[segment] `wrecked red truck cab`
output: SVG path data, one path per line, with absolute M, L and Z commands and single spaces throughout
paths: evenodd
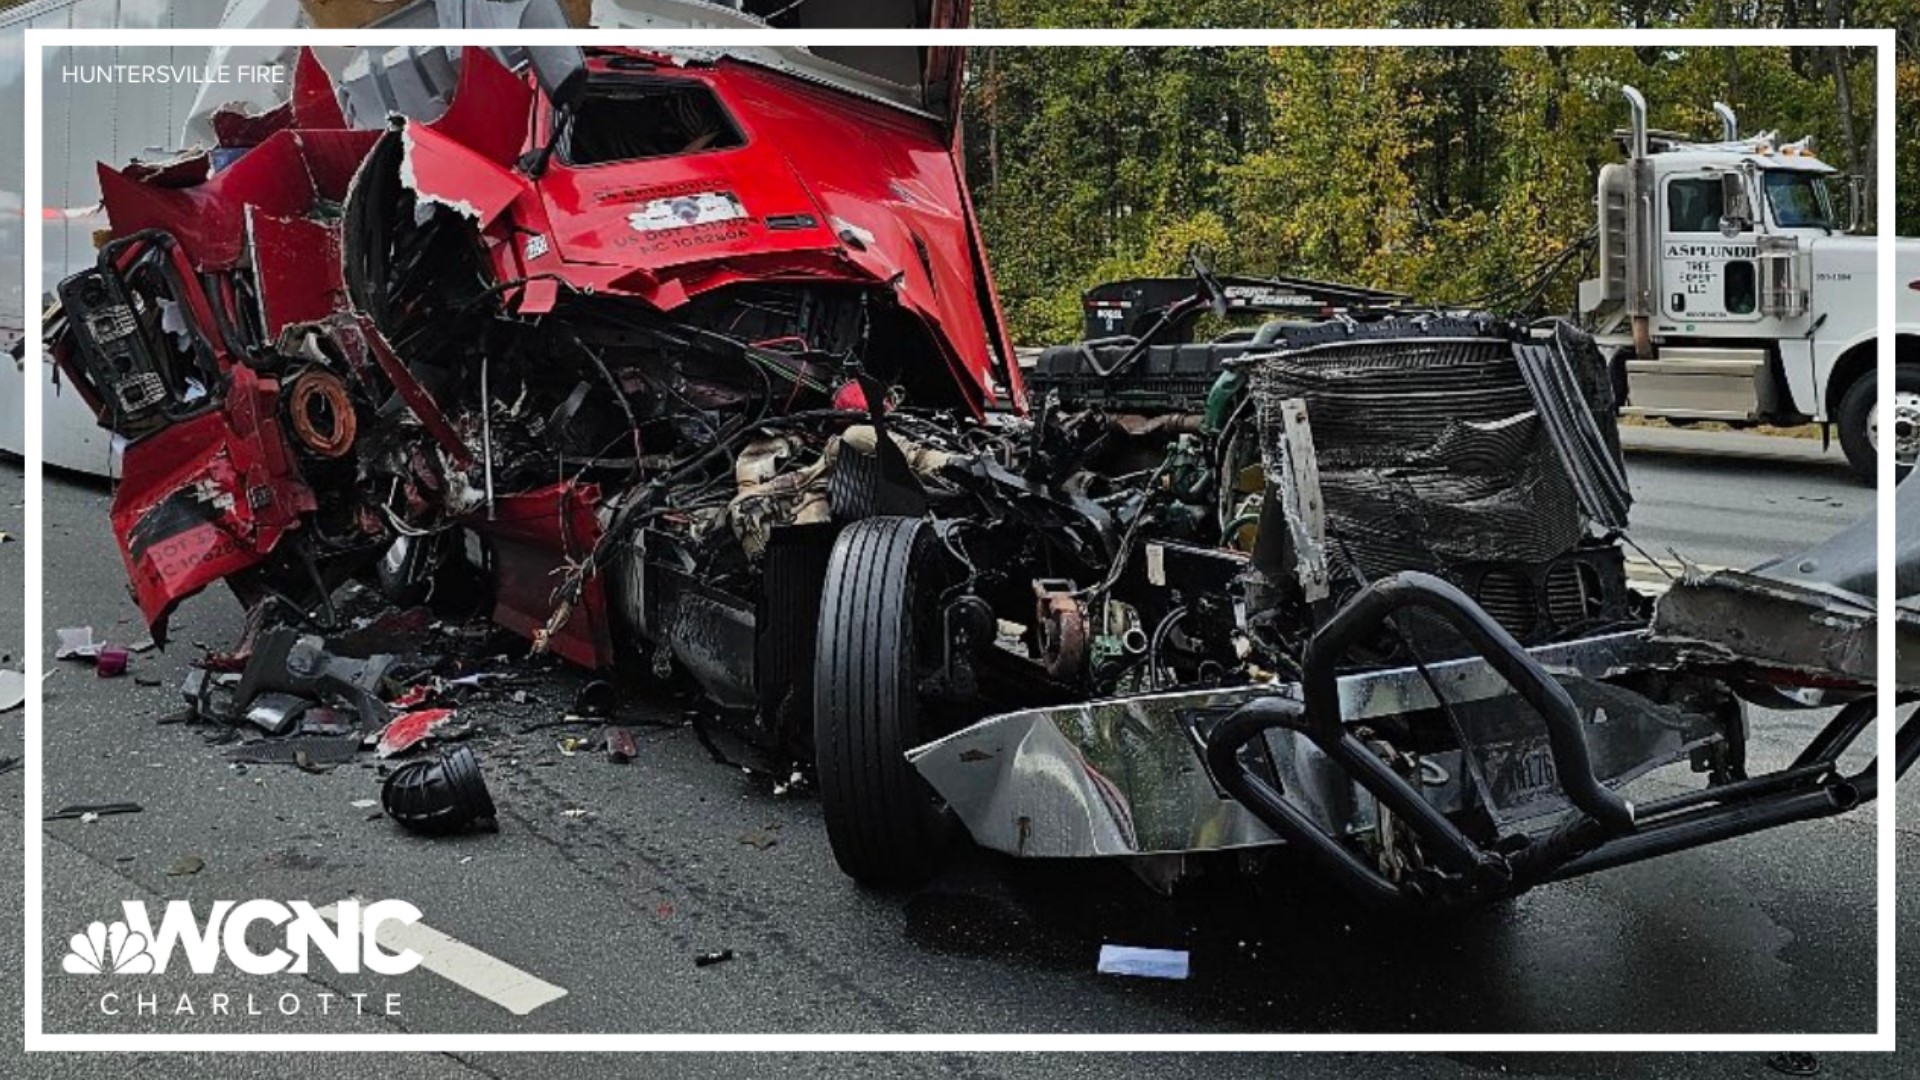
M 110 426 L 131 439 L 113 514 L 142 610 L 161 634 L 170 608 L 212 582 L 270 562 L 315 503 L 290 450 L 338 460 L 351 448 L 339 379 L 364 379 L 366 394 L 392 393 L 450 466 L 472 468 L 473 456 L 409 367 L 443 357 L 415 338 L 433 319 L 461 317 L 418 296 L 394 296 L 395 245 L 448 243 L 426 236 L 425 218 L 443 214 L 459 223 L 458 254 L 436 251 L 486 283 L 469 301 L 496 305 L 499 318 L 535 321 L 569 305 L 622 298 L 654 317 L 753 286 L 805 289 L 820 317 L 802 325 L 766 318 L 768 337 L 740 346 L 764 350 L 794 383 L 788 404 L 829 404 L 838 386 L 821 382 L 807 357 L 815 327 L 857 303 L 887 310 L 862 325 L 860 347 L 886 349 L 874 373 L 968 413 L 1023 407 L 1018 372 L 979 257 L 979 241 L 946 118 L 848 94 L 778 71 L 724 58 L 701 64 L 630 50 L 597 50 L 570 108 L 554 108 L 529 69 L 512 72 L 489 51 L 467 49 L 445 111 L 426 121 L 397 118 L 388 132 L 349 129 L 326 71 L 303 52 L 290 102 L 265 116 L 214 121 L 234 158 L 216 172 L 203 152 L 166 166 L 99 167 L 105 205 L 116 236 L 130 237 L 118 272 L 142 268 L 152 242 L 172 281 L 154 272 L 156 306 L 130 316 L 156 325 L 112 339 L 123 346 L 97 365 L 64 348 L 58 358 L 72 380 L 99 398 Z M 342 533 L 381 541 L 461 479 L 433 477 L 414 453 L 393 468 L 394 499 L 363 504 L 338 522 Z M 67 289 L 67 316 L 124 319 L 136 309 L 85 274 Z M 555 629 L 555 650 L 583 665 L 612 662 L 603 620 Z M 549 537 L 548 565 L 501 575 L 538 584 L 555 562 L 585 557 L 594 537 L 575 528 Z M 534 608 L 547 606 L 547 596 L 505 595 L 502 615 Z M 318 353 L 345 362 L 341 371 L 278 361 Z M 440 516 L 497 519 L 497 492 L 491 514 L 442 502 Z M 565 483 L 540 496 L 554 506 L 582 501 Z M 527 538 L 507 528 L 505 548 L 527 553 Z M 149 425 L 191 413 L 208 414 L 182 427 Z M 297 558 L 322 568 L 330 553 L 304 550 Z M 301 405 L 283 426 L 281 395 Z M 318 409 L 334 417 L 318 427 L 302 418 Z

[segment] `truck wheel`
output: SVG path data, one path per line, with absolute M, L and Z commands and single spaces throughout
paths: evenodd
M 899 888 L 923 883 L 938 867 L 951 830 L 951 817 L 904 756 L 929 733 L 928 706 L 919 692 L 922 676 L 938 662 L 940 637 L 936 604 L 942 570 L 930 526 L 916 518 L 877 517 L 857 521 L 842 532 L 832 549 L 825 577 L 816 646 L 813 704 L 817 775 L 829 840 L 840 869 L 864 885 Z
M 1881 438 L 1890 436 L 1895 440 L 1896 482 L 1905 478 L 1920 455 L 1920 366 L 1901 364 L 1896 367 L 1896 390 L 1891 402 L 1881 402 L 1877 390 L 1877 373 L 1869 370 L 1854 381 L 1842 398 L 1837 414 L 1841 445 L 1855 474 L 1871 484 L 1876 474 L 1876 455 Z

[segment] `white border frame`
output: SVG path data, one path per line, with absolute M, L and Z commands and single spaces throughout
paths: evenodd
M 25 408 L 25 750 L 24 1042 L 26 1051 L 438 1051 L 442 1052 L 806 1050 L 917 1051 L 1159 1050 L 1212 1051 L 1726 1051 L 1892 1052 L 1895 1048 L 1895 901 L 1893 619 L 1879 619 L 1877 890 L 1877 1026 L 1872 1034 L 1192 1034 L 528 1033 L 262 1034 L 48 1033 L 43 1030 L 42 763 L 44 655 L 42 417 L 37 397 Z M 43 203 L 42 50 L 62 46 L 169 45 L 431 45 L 624 44 L 656 47 L 934 44 L 1024 46 L 1163 45 L 1206 46 L 1807 46 L 1871 47 L 1875 50 L 1878 168 L 1879 384 L 1894 386 L 1895 49 L 1893 29 L 1556 30 L 1512 29 L 1149 30 L 749 31 L 197 30 L 25 29 L 25 197 L 28 214 Z M 1894 549 L 1893 456 L 1889 439 L 1878 460 L 1878 547 L 1884 561 Z M 25 299 L 36 308 L 42 295 L 43 226 L 25 230 Z M 1895 602 L 1894 574 L 1878 574 L 1878 609 L 1890 614 Z

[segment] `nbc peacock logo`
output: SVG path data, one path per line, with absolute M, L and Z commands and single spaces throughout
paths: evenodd
M 62 962 L 63 970 L 71 974 L 86 975 L 109 974 L 150 974 L 156 969 L 148 937 L 129 929 L 125 922 L 116 920 L 110 923 L 95 921 L 70 939 L 68 951 Z

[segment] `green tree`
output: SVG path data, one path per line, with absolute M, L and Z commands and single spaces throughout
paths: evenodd
M 967 118 L 968 167 L 1010 322 L 1023 342 L 1062 340 L 1079 331 L 1078 293 L 1100 279 L 1177 272 L 1189 244 L 1210 246 L 1223 270 L 1335 277 L 1441 299 L 1472 299 L 1507 289 L 1591 229 L 1596 171 L 1619 154 L 1611 134 L 1626 121 L 1618 85 L 1637 85 L 1652 103 L 1654 126 L 1709 136 L 1719 131 L 1711 102 L 1732 103 L 1747 129 L 1776 128 L 1788 139 L 1810 134 L 1829 162 L 1870 175 L 1882 149 L 1875 142 L 1873 51 L 1824 48 L 1645 48 L 1211 49 L 1129 47 L 1122 49 L 999 49 L 971 64 Z M 1897 128 L 1898 230 L 1920 236 L 1920 1 L 1891 0 L 978 0 L 975 21 L 989 26 L 1895 26 L 1901 47 Z M 1574 266 L 1544 289 L 1542 303 L 1563 308 L 1572 301 Z

